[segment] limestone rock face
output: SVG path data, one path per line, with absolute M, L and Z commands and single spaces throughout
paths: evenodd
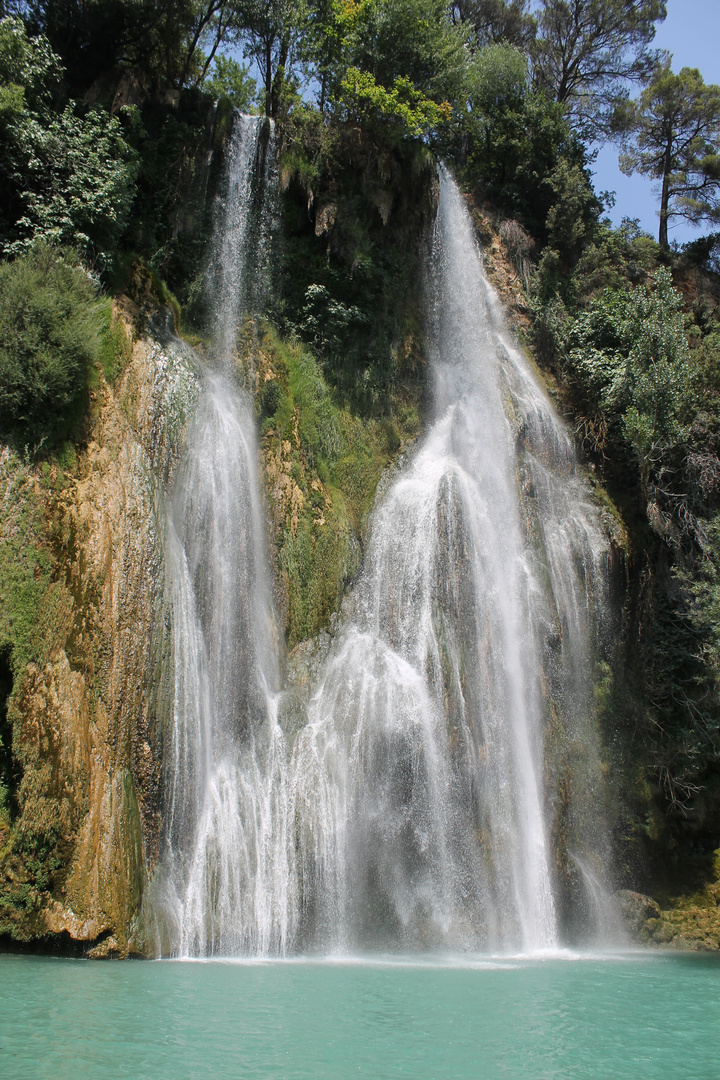
M 13 703 L 15 722 L 14 756 L 22 763 L 18 817 L 12 829 L 26 844 L 15 844 L 14 873 L 23 877 L 23 853 L 42 837 L 56 836 L 55 863 L 60 863 L 44 891 L 35 891 L 32 915 L 18 921 L 18 937 L 65 934 L 78 941 L 111 940 L 113 955 L 142 950 L 142 942 L 132 937 L 147 875 L 158 854 L 162 745 L 160 696 L 163 641 L 163 549 L 166 491 L 184 437 L 185 417 L 199 386 L 194 354 L 176 339 L 142 337 L 134 343 L 131 361 L 114 388 L 102 382 L 93 395 L 91 428 L 70 483 L 53 505 L 59 575 L 65 578 L 72 601 L 66 640 L 58 641 L 44 668 L 30 664 Z M 125 321 L 128 315 L 119 309 L 115 316 Z
M 627 926 L 633 937 L 644 946 L 699 951 L 720 951 L 720 848 L 714 855 L 712 877 L 693 895 L 673 897 L 662 905 L 650 897 L 634 892 L 626 891 L 619 893 L 618 897 Z

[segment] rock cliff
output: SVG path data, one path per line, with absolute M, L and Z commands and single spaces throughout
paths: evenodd
M 13 751 L 19 770 L 14 778 L 14 803 L 3 832 L 0 930 L 18 940 L 58 935 L 124 956 L 143 945 L 132 936 L 147 874 L 157 854 L 161 767 L 162 651 L 166 647 L 163 629 L 163 540 L 164 494 L 182 439 L 185 415 L 198 385 L 193 353 L 165 332 L 138 337 L 139 312 L 129 300 L 116 305 L 115 317 L 134 340 L 129 365 L 111 387 L 100 376 L 93 392 L 89 430 L 75 462 L 55 491 L 51 467 L 48 488 L 31 477 L 18 496 L 34 504 L 33 538 L 51 552 L 53 586 L 62 590 L 64 606 L 47 653 L 16 674 L 7 713 L 14 726 Z

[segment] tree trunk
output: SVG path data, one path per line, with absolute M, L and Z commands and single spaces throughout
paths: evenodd
M 265 70 L 265 113 L 267 117 L 272 115 L 272 41 L 268 41 L 266 45 Z
M 669 184 L 669 177 L 672 163 L 671 156 L 672 144 L 670 138 L 665 149 L 662 183 L 660 214 L 659 239 L 659 244 L 662 250 L 669 250 L 668 233 Z
M 280 95 L 285 75 L 285 66 L 287 61 L 289 50 L 289 39 L 286 37 L 281 41 L 278 59 L 278 64 L 272 84 L 271 99 L 271 110 L 269 115 L 274 118 L 276 117 L 279 109 L 280 101 Z

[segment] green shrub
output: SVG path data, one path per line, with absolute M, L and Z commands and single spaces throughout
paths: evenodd
M 20 447 L 38 448 L 42 445 L 52 445 L 73 429 L 86 405 L 88 371 L 98 355 L 100 326 L 104 308 L 98 300 L 96 285 L 72 252 L 55 250 L 42 243 L 12 262 L 0 265 L 0 435 L 13 440 Z
M 43 35 L 30 40 L 19 17 L 0 20 L 0 160 L 0 249 L 7 255 L 16 255 L 41 238 L 52 244 L 73 244 L 95 259 L 96 265 L 107 269 L 118 240 L 126 228 L 134 197 L 138 163 L 136 154 L 125 139 L 126 127 L 133 128 L 135 114 L 125 114 L 123 123 L 98 108 L 86 109 L 82 104 L 70 101 L 60 110 L 53 107 L 62 81 L 63 65 Z

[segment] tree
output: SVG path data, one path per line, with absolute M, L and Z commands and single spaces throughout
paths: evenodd
M 179 88 L 202 81 L 221 43 L 235 40 L 237 28 L 237 4 L 232 0 L 29 0 L 25 5 L 29 28 L 34 32 L 44 34 L 65 65 L 71 94 L 79 96 L 99 77 L 116 67 L 136 68 L 156 82 L 169 83 Z
M 564 326 L 562 348 L 566 356 L 565 373 L 577 406 L 598 430 L 607 430 L 615 459 L 623 459 L 623 445 L 632 450 L 643 497 L 649 499 L 663 463 L 668 464 L 674 455 L 682 456 L 689 434 L 688 420 L 695 403 L 694 374 L 689 354 L 681 294 L 673 286 L 670 271 L 661 267 L 655 272 L 652 285 L 633 289 L 607 290 Z
M 184 52 L 185 56 L 177 83 L 180 88 L 189 83 L 197 85 L 204 80 L 221 44 L 232 40 L 237 37 L 238 27 L 236 5 L 230 0 L 196 0 L 189 7 Z M 207 52 L 201 51 L 202 46 Z
M 248 66 L 240 64 L 231 57 L 224 55 L 216 55 L 211 77 L 204 80 L 203 85 L 204 91 L 218 97 L 222 94 L 229 98 L 235 108 L 247 113 L 255 108 L 257 100 L 257 81 L 250 76 Z
M 533 63 L 536 83 L 556 98 L 590 134 L 604 127 L 608 108 L 614 104 L 627 81 L 643 81 L 650 75 L 659 58 L 659 52 L 647 49 L 655 34 L 655 24 L 666 17 L 666 4 L 661 0 L 542 0 L 538 23 L 538 35 L 533 48 Z
M 467 32 L 450 24 L 444 0 L 362 0 L 352 5 L 353 15 L 349 21 L 345 41 L 349 65 L 369 74 L 385 89 L 390 89 L 398 78 L 409 80 L 414 89 L 437 103 L 457 100 L 462 91 L 467 61 L 464 44 Z
M 59 113 L 53 107 L 53 97 L 62 78 L 62 64 L 43 36 L 30 40 L 20 19 L 13 17 L 0 21 L 0 231 L 0 250 L 12 255 L 26 249 L 38 236 L 57 244 L 76 244 L 103 264 L 108 258 L 127 222 L 134 197 L 137 159 L 126 141 L 121 123 L 100 109 L 82 113 L 72 101 Z
M 371 74 L 355 68 L 349 68 L 342 82 L 341 89 L 344 106 L 350 116 L 363 120 L 369 128 L 379 127 L 388 135 L 393 129 L 399 137 L 422 137 L 450 118 L 451 106 L 446 102 L 439 105 L 415 88 L 410 80 L 403 76 L 398 76 L 389 90 L 377 82 Z
M 529 4 L 528 0 L 459 0 L 450 7 L 452 23 L 462 23 L 471 26 L 475 44 L 480 47 L 503 43 L 527 50 L 535 37 L 537 27 L 534 17 L 528 12 Z
M 60 59 L 52 50 L 45 37 L 29 38 L 22 20 L 18 17 L 0 18 L 0 115 L 6 117 L 12 112 L 18 111 L 26 106 L 37 111 L 48 109 L 58 92 L 62 80 L 63 70 Z
M 240 34 L 245 43 L 245 56 L 256 64 L 260 73 L 264 90 L 266 115 L 275 117 L 278 113 L 283 85 L 287 81 L 296 59 L 303 24 L 306 16 L 304 0 L 239 0 L 236 6 Z
M 19 447 L 51 444 L 68 433 L 85 404 L 89 368 L 98 356 L 102 311 L 96 286 L 73 252 L 55 250 L 42 242 L 12 262 L 0 263 L 0 435 L 14 438 Z
M 562 107 L 541 92 L 532 90 L 529 84 L 526 55 L 507 43 L 480 48 L 469 62 L 466 80 L 468 110 L 457 110 L 457 123 L 467 179 L 481 185 L 484 193 L 493 203 L 518 220 L 538 239 L 545 241 L 548 213 L 564 192 L 556 190 L 555 176 L 560 161 L 581 171 L 584 185 L 591 189 L 584 175 L 585 152 L 563 114 Z
M 467 28 L 451 25 L 445 0 L 321 0 L 310 8 L 303 28 L 302 59 L 318 84 L 321 111 L 331 108 L 339 118 L 364 123 L 395 138 L 426 135 L 448 119 L 454 103 L 464 99 L 467 63 Z
M 720 86 L 705 85 L 698 69 L 684 68 L 677 75 L 672 72 L 669 61 L 657 68 L 650 84 L 642 93 L 638 101 L 628 103 L 616 113 L 616 126 L 625 129 L 626 151 L 620 155 L 620 169 L 629 176 L 635 171 L 661 181 L 659 243 L 664 249 L 668 248 L 668 221 L 674 217 L 683 217 L 695 223 L 707 219 L 720 223 Z

